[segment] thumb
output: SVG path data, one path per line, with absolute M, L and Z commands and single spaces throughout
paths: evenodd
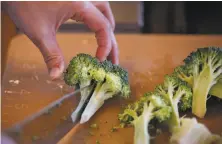
M 47 36 L 46 38 L 44 37 L 41 38 L 41 42 L 39 43 L 34 43 L 37 45 L 41 52 L 45 62 L 48 69 L 49 74 L 50 76 L 53 80 L 59 78 L 63 72 L 64 68 L 64 60 L 61 49 L 60 48 L 58 44 L 55 36 Z

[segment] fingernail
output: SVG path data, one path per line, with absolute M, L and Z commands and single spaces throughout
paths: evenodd
M 50 77 L 53 79 L 51 80 L 57 79 L 60 75 L 61 73 L 59 68 L 52 68 L 50 71 Z

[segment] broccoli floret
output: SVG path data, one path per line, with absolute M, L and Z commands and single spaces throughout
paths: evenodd
M 192 92 L 190 87 L 184 82 L 180 80 L 180 79 L 173 75 L 166 75 L 164 79 L 164 83 L 157 86 L 156 85 L 155 91 L 160 94 L 166 102 L 172 109 L 172 113 L 170 117 L 167 121 L 170 131 L 173 131 L 174 127 L 178 126 L 180 125 L 179 110 L 180 110 L 184 111 L 192 107 Z M 178 108 L 179 105 L 179 109 Z
M 106 61 L 102 62 L 102 65 L 105 71 L 106 72 L 104 81 L 97 82 L 96 85 L 95 89 L 81 117 L 80 123 L 84 123 L 88 121 L 100 107 L 104 104 L 105 100 L 106 100 L 118 95 L 124 98 L 128 98 L 130 93 L 130 87 L 128 82 L 128 77 L 127 73 L 124 69 L 119 66 L 117 66 L 113 65 L 110 61 L 104 60 Z
M 206 106 L 208 93 L 209 94 L 211 94 L 221 98 L 221 88 L 222 90 L 221 84 L 216 85 L 218 81 L 221 77 L 222 73 L 222 50 L 221 48 L 213 47 L 207 47 L 203 48 L 199 48 L 195 51 L 190 54 L 184 61 L 185 65 L 177 68 L 175 70 L 175 74 L 180 78 L 188 83 L 192 86 L 193 93 L 192 106 L 192 113 L 202 119 L 205 115 L 207 110 Z
M 87 54 L 81 54 L 83 53 L 79 54 L 71 60 L 69 65 L 65 73 L 64 74 L 64 81 L 65 81 L 67 85 L 73 86 L 77 85 L 78 87 L 83 88 L 81 91 L 81 98 L 79 103 L 77 107 L 71 116 L 74 123 L 76 121 L 79 116 L 81 112 L 84 107 L 84 105 L 89 97 L 94 87 L 93 82 L 100 82 L 104 80 L 105 76 L 105 71 L 99 61 L 95 58 Z M 85 89 L 86 86 L 90 86 L 86 88 Z
M 196 118 L 181 118 L 181 124 L 180 126 L 175 128 L 170 139 L 170 143 L 173 144 L 214 144 L 221 144 L 222 142 L 222 137 L 221 137 L 218 135 L 211 133 L 205 125 L 197 122 Z
M 171 115 L 171 107 L 167 106 L 164 101 L 157 93 L 153 93 L 149 92 L 149 93 L 144 94 L 144 96 L 139 100 L 134 103 L 127 106 L 122 113 L 118 115 L 118 119 L 120 120 L 121 124 L 132 125 L 134 126 L 134 144 L 149 144 L 150 138 L 150 136 L 148 130 L 148 126 L 150 122 L 152 119 L 156 119 L 160 122 L 167 120 Z

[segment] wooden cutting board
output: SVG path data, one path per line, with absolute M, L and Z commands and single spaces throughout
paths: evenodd
M 10 45 L 8 53 L 8 60 L 2 84 L 2 129 L 7 128 L 16 122 L 21 120 L 25 117 L 35 112 L 52 101 L 71 91 L 62 81 L 51 82 L 47 73 L 47 70 L 42 57 L 39 51 L 29 39 L 23 35 L 19 35 L 14 37 Z M 217 46 L 222 47 L 222 36 L 186 35 L 150 35 L 128 34 L 118 34 L 116 37 L 119 45 L 120 55 L 120 64 L 129 71 L 129 75 L 132 92 L 132 96 L 130 101 L 140 97 L 145 92 L 153 90 L 156 84 L 162 83 L 164 74 L 170 74 L 177 65 L 181 64 L 183 59 L 193 50 L 199 47 L 212 46 Z M 113 126 L 118 124 L 117 115 L 120 111 L 122 105 L 127 102 L 118 98 L 114 98 L 107 101 L 104 105 L 92 118 L 89 122 L 83 125 L 77 130 L 73 134 L 69 139 L 70 143 L 84 144 L 82 143 L 95 144 L 97 139 L 102 144 L 133 144 L 133 128 L 129 128 L 123 129 L 117 132 L 111 133 L 110 130 Z M 78 53 L 86 53 L 94 55 L 97 47 L 95 37 L 93 33 L 77 33 L 73 34 L 62 33 L 58 33 L 57 39 L 65 57 L 66 65 L 70 59 Z M 222 111 L 215 112 L 215 110 L 222 109 L 221 105 L 217 106 L 211 105 L 205 119 L 200 121 L 204 122 L 211 131 L 220 134 L 222 131 L 222 125 L 220 124 L 222 120 Z M 42 121 L 31 130 L 29 134 L 34 134 L 39 128 L 42 123 L 47 123 L 49 129 L 57 125 L 56 116 L 46 121 Z M 157 143 L 165 142 L 168 140 L 167 133 L 158 136 L 154 142 Z M 96 122 L 99 126 L 98 130 L 90 130 L 89 125 Z M 74 98 L 66 105 L 77 105 L 79 98 Z M 61 109 L 58 115 L 62 116 L 62 114 L 68 112 Z M 92 131 L 94 135 L 93 137 L 88 133 Z M 30 143 L 29 139 L 26 143 Z

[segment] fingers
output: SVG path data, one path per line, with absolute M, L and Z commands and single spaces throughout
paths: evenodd
M 111 60 L 113 64 L 117 64 L 118 66 L 119 62 L 119 53 L 118 46 L 116 40 L 116 39 L 113 33 L 112 34 L 112 49 L 108 57 L 109 60 Z
M 92 3 L 88 2 L 74 2 L 74 9 L 76 10 L 76 14 L 72 19 L 76 20 L 75 19 L 75 16 L 77 16 L 79 21 L 81 21 L 85 23 L 89 28 L 95 32 L 98 46 L 96 53 L 96 57 L 101 61 L 104 61 L 107 57 L 109 54 L 111 50 L 111 43 L 112 38 L 111 33 L 112 35 L 112 29 L 110 24 L 107 19 Z
M 108 20 L 110 23 L 113 29 L 114 32 L 115 26 L 115 22 L 114 17 L 112 13 L 112 11 L 110 7 L 109 2 L 93 2 L 93 3 L 103 14 Z M 112 63 L 117 64 L 119 64 L 119 60 L 118 55 L 119 57 L 118 47 L 114 34 L 115 33 L 110 34 L 112 35 L 112 41 L 111 39 L 112 47 L 111 51 L 108 57 L 108 59 L 112 61 Z
M 114 31 L 115 27 L 115 21 L 111 8 L 109 4 L 109 2 L 93 2 L 95 6 L 99 9 L 108 20 L 110 23 Z
M 55 37 L 56 36 L 48 36 L 46 37 L 42 37 L 40 42 L 34 42 L 39 48 L 43 56 L 45 62 L 47 66 L 49 73 L 50 76 L 52 80 L 59 78 L 63 72 L 64 68 L 64 59 L 62 55 L 61 49 L 60 49 Z

